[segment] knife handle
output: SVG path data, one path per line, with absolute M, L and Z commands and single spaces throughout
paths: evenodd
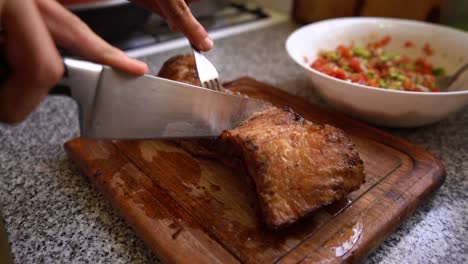
M 50 90 L 48 94 L 51 95 L 62 95 L 71 97 L 71 89 L 70 87 L 65 85 L 57 84 Z
M 7 80 L 9 77 L 11 73 L 11 68 L 7 61 L 3 52 L 0 52 L 0 84 Z M 52 95 L 60 95 L 71 96 L 71 88 L 66 85 L 60 84 L 56 85 L 50 89 L 49 94 Z M 67 68 L 64 64 L 64 70 L 65 68 L 64 74 L 62 78 L 67 78 L 68 72 Z
M 71 78 L 70 73 L 71 71 L 74 77 L 79 76 L 78 80 L 81 81 L 83 73 L 87 79 L 87 73 L 91 73 L 95 75 L 102 70 L 102 66 L 89 62 L 76 60 L 72 59 L 65 58 L 63 59 L 64 69 L 64 73 L 60 81 L 49 90 L 48 95 L 62 95 L 72 97 L 72 87 L 78 84 L 76 80 L 72 80 L 70 83 L 70 79 L 77 79 L 75 78 Z M 0 52 L 0 85 L 9 78 L 12 71 L 7 61 L 3 52 Z

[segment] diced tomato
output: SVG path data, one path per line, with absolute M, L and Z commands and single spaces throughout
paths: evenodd
M 414 43 L 408 40 L 409 41 L 405 41 L 404 46 L 405 48 L 409 48 L 414 46 Z
M 377 82 L 373 80 L 369 80 L 367 84 L 368 85 L 374 87 L 378 87 L 378 83 Z
M 423 89 L 419 88 L 418 86 L 414 86 L 411 91 L 423 92 Z
M 325 65 L 327 62 L 324 58 L 320 57 L 316 59 L 310 66 L 315 69 L 319 68 L 321 66 Z
M 338 61 L 338 65 L 342 67 L 346 65 L 348 65 L 348 61 L 347 59 L 342 57 L 342 59 L 341 57 Z
M 427 63 L 426 59 L 421 57 L 420 57 L 416 59 L 415 62 L 416 65 L 425 66 Z
M 346 72 L 343 70 L 339 68 L 337 68 L 336 70 L 335 68 L 335 72 L 334 70 L 333 76 L 339 79 L 346 80 L 347 76 Z
M 419 58 L 415 60 L 416 71 L 423 74 L 432 74 L 432 64 L 428 63 L 425 58 Z
M 423 50 L 426 55 L 429 56 L 433 54 L 433 50 L 429 44 L 427 43 L 425 43 L 423 47 Z
M 362 70 L 360 62 L 358 58 L 354 57 L 353 56 L 350 60 L 350 64 L 349 65 L 353 70 L 357 72 L 361 72 Z
M 367 79 L 368 79 L 366 75 L 363 73 L 359 73 L 357 74 L 353 74 L 351 78 L 350 77 L 351 81 L 362 84 L 367 84 Z
M 406 78 L 404 79 L 402 84 L 405 90 L 410 91 L 411 91 L 413 87 L 413 83 L 408 79 L 410 78 Z
M 420 73 L 425 74 L 431 74 L 432 72 L 432 68 L 428 67 L 423 67 L 425 68 L 421 68 L 419 71 Z
M 321 71 L 322 72 L 328 75 L 333 76 L 333 70 L 332 70 L 328 67 L 323 67 Z
M 374 65 L 373 64 L 373 68 L 379 72 L 380 74 L 382 71 L 386 71 L 387 70 L 387 66 L 384 64 L 382 63 L 378 63 Z
M 387 35 L 388 36 L 386 36 L 382 39 L 381 39 L 379 43 L 380 45 L 380 47 L 387 45 L 391 40 L 391 37 Z
M 408 64 L 411 61 L 409 57 L 405 55 L 403 55 L 395 61 L 398 63 L 404 64 Z
M 336 75 L 334 74 L 335 70 L 331 67 L 327 65 L 322 65 L 315 68 L 315 69 L 325 74 L 332 76 Z
M 441 90 L 437 87 L 433 87 L 432 90 L 432 92 L 438 92 Z
M 380 73 L 380 77 L 386 78 L 390 76 L 388 69 L 383 69 Z
M 338 52 L 340 53 L 342 57 L 347 58 L 351 57 L 352 56 L 351 51 L 349 48 L 349 47 L 343 45 L 339 45 L 337 48 Z
M 435 82 L 435 77 L 430 74 L 425 74 L 424 78 L 423 85 L 428 87 L 432 86 Z
M 376 49 L 379 48 L 386 46 L 391 40 L 391 37 L 387 35 L 388 36 L 386 36 L 379 40 L 374 42 L 375 43 L 371 43 L 370 46 Z

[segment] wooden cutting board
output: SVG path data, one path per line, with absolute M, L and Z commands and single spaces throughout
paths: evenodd
M 112 204 L 152 250 L 165 262 L 194 263 L 271 263 L 275 262 L 288 263 L 326 263 L 355 262 L 365 257 L 374 249 L 410 215 L 429 193 L 441 185 L 445 177 L 444 165 L 428 152 L 401 139 L 332 111 L 320 107 L 250 78 L 245 77 L 225 84 L 226 88 L 269 101 L 278 106 L 289 106 L 309 120 L 319 124 L 328 123 L 344 129 L 356 144 L 364 160 L 367 173 L 367 182 L 359 190 L 352 193 L 344 200 L 317 211 L 293 226 L 281 231 L 269 231 L 262 223 L 258 210 L 255 194 L 247 184 L 245 175 L 214 160 L 194 157 L 172 142 L 163 140 L 129 141 L 100 141 L 77 138 L 65 143 L 66 151 L 79 168 Z

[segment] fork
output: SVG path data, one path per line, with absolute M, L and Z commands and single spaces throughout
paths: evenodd
M 221 87 L 219 79 L 219 75 L 216 69 L 212 63 L 200 52 L 192 46 L 193 55 L 195 59 L 196 67 L 199 79 L 203 87 L 214 90 L 221 91 Z
M 467 90 L 466 85 L 462 84 L 464 86 L 459 85 L 456 87 L 451 84 L 453 84 L 457 81 L 462 74 L 466 73 L 468 69 L 468 63 L 466 63 L 456 71 L 453 75 L 449 76 L 438 77 L 435 79 L 435 83 L 441 92 L 451 92 L 458 91 Z M 430 91 L 430 89 L 422 85 L 416 85 L 424 91 Z
M 438 86 L 441 91 L 452 92 L 450 91 L 464 90 L 466 89 L 464 85 L 462 89 L 461 90 L 459 86 L 457 90 L 456 88 L 451 85 L 456 82 L 460 76 L 468 70 L 468 63 L 466 63 L 461 67 L 451 76 L 446 76 L 441 78 L 437 78 L 436 81 L 437 86 Z

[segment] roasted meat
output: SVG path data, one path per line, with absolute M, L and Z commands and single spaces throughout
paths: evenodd
M 293 223 L 301 217 L 320 207 L 341 199 L 352 191 L 357 189 L 365 181 L 364 166 L 359 154 L 354 145 L 341 129 L 328 125 L 316 125 L 288 109 L 273 108 L 251 116 L 234 129 L 222 132 L 221 139 L 230 142 L 242 156 L 248 172 L 254 180 L 264 219 L 268 226 L 275 228 Z
M 202 86 L 198 78 L 198 74 L 196 68 L 194 57 L 190 55 L 178 55 L 171 58 L 166 61 L 163 65 L 158 74 L 159 77 L 170 79 L 176 81 L 182 82 L 198 86 Z
M 178 144 L 193 154 L 209 158 L 217 159 L 229 166 L 238 167 L 242 165 L 244 170 L 250 175 L 254 183 L 264 220 L 269 227 L 274 229 L 291 224 L 303 216 L 323 206 L 341 199 L 351 192 L 359 188 L 365 180 L 364 166 L 359 154 L 354 145 L 342 130 L 329 125 L 316 125 L 290 110 L 273 108 L 251 115 L 234 129 L 222 133 L 218 139 L 179 140 Z M 159 76 L 183 82 L 192 83 L 198 82 L 193 57 L 187 55 L 175 57 L 166 62 L 160 72 Z

